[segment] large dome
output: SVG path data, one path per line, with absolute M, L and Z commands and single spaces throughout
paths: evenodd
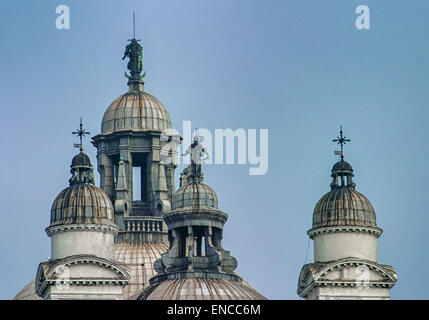
M 101 129 L 101 134 L 109 134 L 119 131 L 128 130 L 141 131 L 152 130 L 161 132 L 172 127 L 170 116 L 167 110 L 157 98 L 145 92 L 139 91 L 132 91 L 124 94 L 119 97 L 112 102 L 106 111 L 103 117 Z
M 237 281 L 222 279 L 183 278 L 185 279 L 178 279 L 166 280 L 160 283 L 146 298 L 146 300 L 265 300 L 267 299 L 256 291 L 256 290 L 245 284 Z
M 149 279 L 156 275 L 156 272 L 154 268 L 154 261 L 162 257 L 160 256 L 168 250 L 168 245 L 162 242 L 155 243 L 144 243 L 140 244 L 124 243 L 115 243 L 115 259 L 129 266 L 131 273 L 131 278 L 129 284 L 124 289 L 124 299 L 135 299 L 134 295 L 138 294 L 145 288 L 149 286 Z
M 363 226 L 376 227 L 376 215 L 374 209 L 368 199 L 362 194 L 357 191 L 353 188 L 345 187 L 334 188 L 334 189 L 322 196 L 316 205 L 313 214 L 313 228 L 333 226 Z

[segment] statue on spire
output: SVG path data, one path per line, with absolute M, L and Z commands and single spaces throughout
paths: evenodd
M 125 75 L 131 81 L 141 81 L 147 73 L 142 74 L 143 68 L 142 58 L 143 54 L 142 51 L 143 47 L 137 42 L 141 40 L 138 40 L 134 38 L 128 41 L 131 41 L 126 47 L 124 55 L 122 59 L 123 60 L 128 57 L 129 61 L 127 67 L 130 71 L 131 76 L 125 73 Z
M 143 68 L 142 56 L 143 56 L 142 50 L 143 50 L 142 46 L 137 42 L 141 41 L 135 38 L 135 12 L 133 12 L 133 39 L 129 39 L 130 43 L 126 46 L 123 58 L 121 59 L 123 60 L 127 57 L 130 59 L 128 63 L 127 67 L 130 71 L 131 75 L 128 75 L 125 71 L 125 75 L 129 80 L 131 82 L 139 82 L 143 79 L 146 74 L 141 75 Z

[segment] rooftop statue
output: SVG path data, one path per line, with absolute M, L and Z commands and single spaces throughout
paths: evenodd
M 126 47 L 122 60 L 128 57 L 130 59 L 128 63 L 127 67 L 130 71 L 131 76 L 126 73 L 125 74 L 126 77 L 131 80 L 138 81 L 142 80 L 146 74 L 141 75 L 143 68 L 143 64 L 142 60 L 143 52 L 142 54 L 143 47 L 139 44 L 137 39 L 133 38 L 129 44 Z
M 181 174 L 180 182 L 182 186 L 182 180 L 189 180 L 187 179 L 195 180 L 201 183 L 203 176 L 201 169 L 201 163 L 205 160 L 210 159 L 210 156 L 206 149 L 203 145 L 199 143 L 199 137 L 195 135 L 194 141 L 188 148 L 182 156 L 190 155 L 191 162 L 189 166 L 185 168 Z M 205 156 L 203 159 L 203 154 Z

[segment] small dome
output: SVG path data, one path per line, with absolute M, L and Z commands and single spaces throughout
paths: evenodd
M 352 166 L 347 162 L 343 160 L 341 160 L 335 164 L 332 169 L 332 172 L 338 173 L 343 172 L 353 172 Z
M 266 300 L 266 298 L 260 294 L 254 289 L 240 282 L 222 279 L 185 278 L 185 279 L 166 280 L 160 283 L 149 295 L 145 300 L 227 300 Z
M 69 224 L 89 224 L 114 223 L 113 206 L 109 198 L 103 190 L 90 183 L 76 183 L 61 191 L 55 199 L 51 208 L 51 222 L 49 226 Z
M 170 116 L 167 110 L 157 98 L 145 92 L 137 91 L 131 91 L 122 95 L 112 102 L 106 111 L 103 117 L 101 129 L 102 134 L 108 134 L 124 130 L 130 130 L 139 131 L 152 130 L 161 132 L 172 127 Z
M 369 201 L 365 196 L 354 189 L 349 187 L 338 187 L 325 194 L 318 202 L 315 207 L 313 214 L 313 228 L 333 226 L 365 226 L 376 227 L 376 215 L 374 209 Z
M 78 166 L 91 166 L 90 158 L 85 154 L 86 153 L 81 152 L 80 153 L 73 157 L 71 165 L 71 167 Z
M 218 209 L 218 199 L 216 194 L 212 188 L 205 184 L 201 183 L 192 183 L 181 186 L 176 192 L 173 199 L 172 210 L 185 207 L 196 207 L 201 208 L 205 207 Z

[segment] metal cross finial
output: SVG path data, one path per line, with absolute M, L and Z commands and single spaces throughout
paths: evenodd
M 344 136 L 343 135 L 342 126 L 340 126 L 340 136 L 338 136 L 336 137 L 338 138 L 331 141 L 336 142 L 341 145 L 341 150 L 340 152 L 336 151 L 335 152 L 336 155 L 340 155 L 342 160 L 344 159 L 343 148 L 343 144 L 344 146 L 347 142 L 351 142 L 351 139 L 348 139 Z
M 72 134 L 77 135 L 80 139 L 80 144 L 74 144 L 74 147 L 78 147 L 80 150 L 80 152 L 83 152 L 82 139 L 85 135 L 90 134 L 90 132 L 89 132 L 84 129 L 83 128 L 82 122 L 82 118 L 80 118 L 80 126 L 78 130 L 77 128 L 77 131 L 72 132 Z

